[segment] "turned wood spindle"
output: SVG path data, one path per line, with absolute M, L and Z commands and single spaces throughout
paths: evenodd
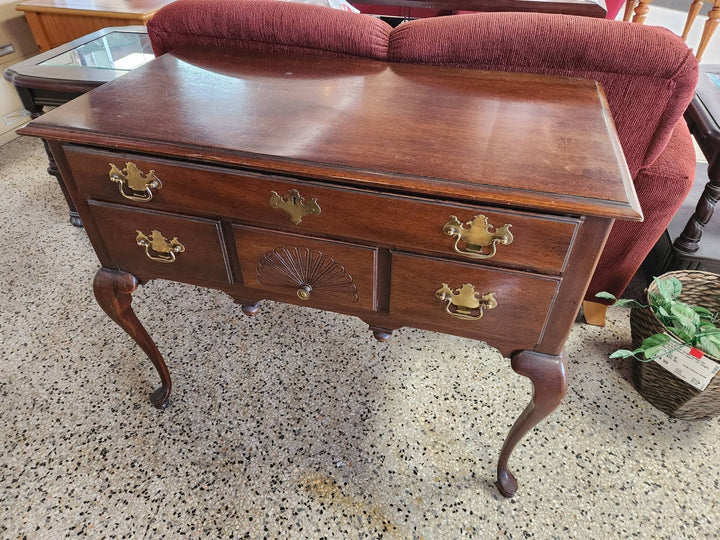
M 678 249 L 688 253 L 696 252 L 699 248 L 699 242 L 702 236 L 703 230 L 713 215 L 715 207 L 720 197 L 720 174 L 711 170 L 715 167 L 710 166 L 709 173 L 710 180 L 706 185 L 700 198 L 696 206 L 695 211 L 688 221 L 682 232 L 674 242 L 674 246 Z

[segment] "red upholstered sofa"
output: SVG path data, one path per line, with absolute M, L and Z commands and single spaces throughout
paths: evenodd
M 542 73 L 590 78 L 602 83 L 645 217 L 644 223 L 616 221 L 585 298 L 593 302 L 595 293 L 604 290 L 620 296 L 688 193 L 694 177 L 695 155 L 690 135 L 682 116 L 695 90 L 699 68 L 690 49 L 675 35 L 661 28 L 602 19 L 531 13 L 484 13 L 423 19 L 404 23 L 394 29 L 375 17 L 316 6 L 264 0 L 179 0 L 161 9 L 148 24 L 148 31 L 156 56 L 180 46 L 220 45 L 227 49 L 293 51 L 316 55 L 345 55 L 401 62 L 434 64 L 487 70 Z

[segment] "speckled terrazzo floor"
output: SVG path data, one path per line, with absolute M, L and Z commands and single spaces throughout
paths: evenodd
M 521 487 L 514 500 L 503 499 L 493 486 L 496 460 L 507 430 L 529 399 L 530 387 L 497 352 L 469 340 L 409 329 L 400 330 L 387 344 L 377 343 L 360 320 L 266 301 L 256 317 L 248 318 L 222 293 L 156 281 L 136 292 L 134 307 L 163 352 L 174 379 L 173 399 L 167 411 L 154 410 L 146 396 L 158 381 L 152 366 L 130 339 L 105 316 L 92 298 L 91 279 L 98 264 L 83 231 L 70 226 L 58 186 L 45 172 L 45 155 L 38 140 L 20 138 L 0 148 L 0 278 L 0 538 L 215 538 L 625 538 L 716 538 L 720 522 L 720 419 L 689 422 L 671 419 L 644 401 L 630 385 L 628 364 L 607 360 L 607 353 L 630 342 L 627 312 L 612 309 L 605 329 L 576 324 L 566 348 L 570 358 L 570 391 L 559 409 L 518 447 L 511 462 Z

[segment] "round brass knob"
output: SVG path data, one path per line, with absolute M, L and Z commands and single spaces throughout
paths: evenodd
M 312 286 L 305 284 L 307 285 L 303 285 L 299 288 L 298 288 L 296 292 L 298 297 L 302 300 L 307 300 L 310 298 L 310 294 L 312 290 Z

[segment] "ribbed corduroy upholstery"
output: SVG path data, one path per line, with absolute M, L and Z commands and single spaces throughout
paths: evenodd
M 686 197 L 693 183 L 696 164 L 695 151 L 688 128 L 683 119 L 676 124 L 674 132 L 667 146 L 652 166 L 640 170 L 634 178 L 634 185 L 645 216 L 645 222 L 616 221 L 611 232 L 586 295 L 586 300 L 599 301 L 593 296 L 600 291 L 608 291 L 618 296 L 623 292 L 644 259 L 664 232 L 671 219 Z
M 693 95 L 698 76 L 698 65 L 691 51 L 677 36 L 662 28 L 613 21 L 571 16 L 525 13 L 480 13 L 468 15 L 418 20 L 399 25 L 390 35 L 388 59 L 397 62 L 421 63 L 488 70 L 575 76 L 593 79 L 600 82 L 605 92 L 623 150 L 643 208 L 645 222 L 641 224 L 616 223 L 585 298 L 592 301 L 596 292 L 605 290 L 617 295 L 623 292 L 632 277 L 686 196 L 694 177 L 695 163 L 690 136 L 686 128 L 677 125 Z
M 391 26 L 375 17 L 312 5 L 287 2 L 257 0 L 177 0 L 158 11 L 148 23 L 148 32 L 154 52 L 158 56 L 179 47 L 221 46 L 229 50 L 269 50 L 319 55 L 350 56 L 385 59 Z

